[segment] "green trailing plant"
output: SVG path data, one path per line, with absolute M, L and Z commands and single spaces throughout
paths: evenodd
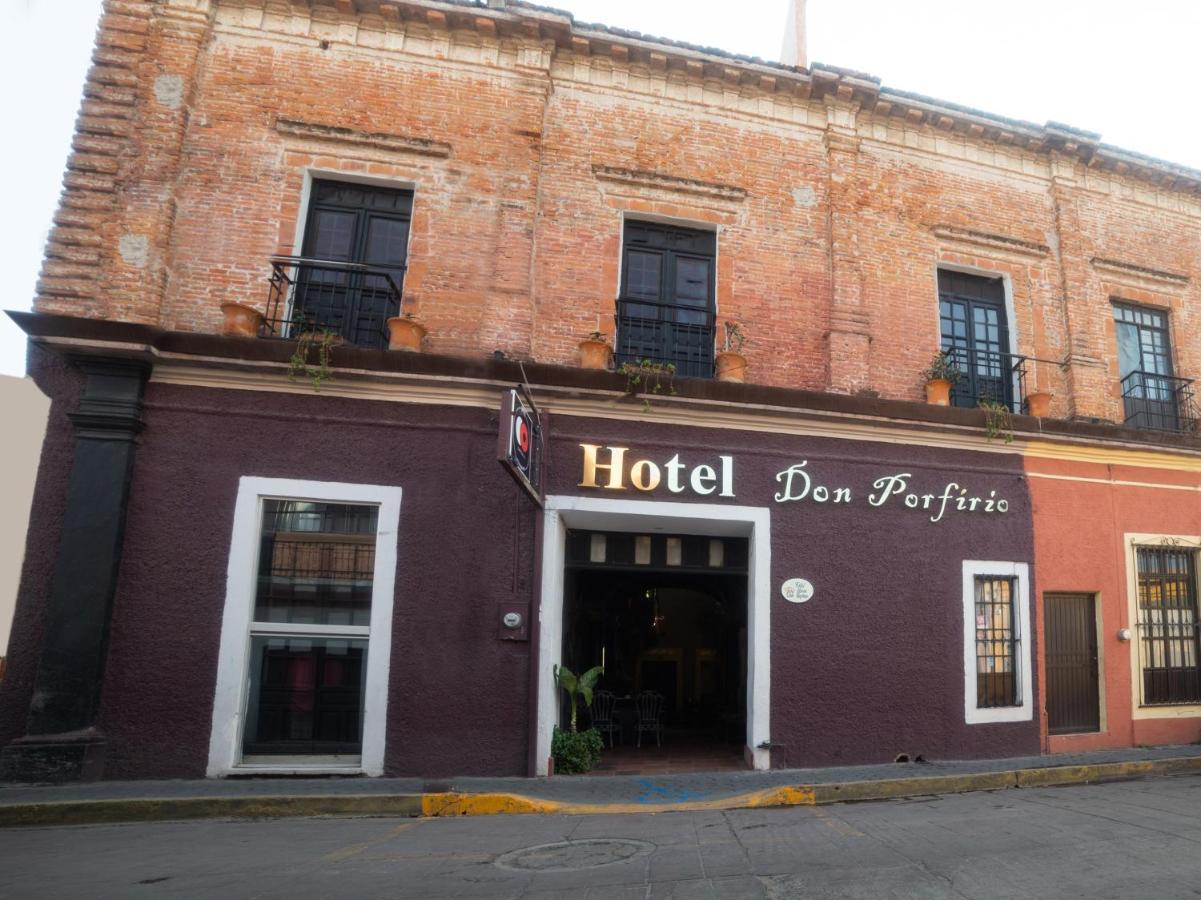
M 608 343 L 608 337 L 604 332 L 597 330 L 590 332 L 586 336 L 586 339 L 602 343 Z
M 1000 438 L 1007 444 L 1015 440 L 1012 428 L 1012 414 L 1010 408 L 1005 404 L 996 400 L 981 400 L 978 407 L 985 411 L 985 422 L 988 441 Z
M 646 358 L 633 362 L 624 362 L 619 371 L 627 378 L 627 394 L 641 395 L 643 411 L 651 410 L 650 395 L 661 395 L 665 389 L 672 395 L 676 394 L 674 383 L 676 368 L 673 363 L 658 363 Z
M 293 380 L 298 377 L 305 377 L 309 379 L 315 391 L 319 391 L 323 383 L 333 377 L 332 367 L 333 349 L 341 340 L 338 335 L 327 330 L 315 331 L 302 329 L 296 336 L 296 346 L 289 362 L 288 377 Z
M 946 351 L 940 351 L 933 356 L 930 363 L 922 373 L 926 381 L 942 380 L 948 382 L 953 386 L 963 377 L 963 373 L 955 363 L 953 356 Z
M 739 324 L 733 321 L 725 321 L 724 327 L 723 352 L 730 352 L 741 354 L 746 342 L 746 337 Z

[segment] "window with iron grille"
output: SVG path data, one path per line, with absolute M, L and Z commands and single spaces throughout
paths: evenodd
M 976 706 L 981 709 L 1018 706 L 1022 705 L 1018 651 L 1021 638 L 1015 607 L 1014 579 L 1005 577 L 975 576 L 976 686 Z
M 627 221 L 624 231 L 621 286 L 618 300 L 615 354 L 618 365 L 643 361 L 674 366 L 676 375 L 707 378 L 713 376 L 716 233 L 653 223 Z
M 1024 378 L 1023 359 L 1011 354 L 1003 280 L 992 278 L 940 269 L 938 275 L 941 350 L 947 354 L 962 376 L 952 387 L 951 405 L 974 408 L 981 403 L 1000 404 L 1016 410 L 1015 402 L 1021 399 L 1021 382 Z
M 1119 372 L 1126 424 L 1136 428 L 1172 431 L 1178 431 L 1191 424 L 1192 380 L 1175 377 L 1173 370 L 1168 316 L 1165 311 L 1124 303 L 1113 303 Z
M 1201 628 L 1198 614 L 1196 550 L 1176 547 L 1139 547 L 1137 551 L 1139 637 L 1143 705 L 1189 704 L 1201 702 Z
M 333 332 L 360 346 L 379 348 L 387 346 L 386 319 L 400 314 L 400 303 L 405 271 L 413 197 L 411 191 L 315 179 L 312 186 L 301 257 L 291 261 L 295 268 L 289 323 L 296 328 Z

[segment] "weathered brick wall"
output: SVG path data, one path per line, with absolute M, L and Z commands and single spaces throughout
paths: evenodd
M 920 399 L 922 369 L 938 346 L 936 271 L 939 264 L 1005 276 L 1018 352 L 1035 357 L 1027 386 L 1055 393 L 1054 414 L 1122 418 L 1110 300 L 1117 297 L 1170 308 L 1178 375 L 1201 372 L 1200 196 L 1196 177 L 1099 148 L 1092 135 L 1006 122 L 884 93 L 871 79 L 831 70 L 797 73 L 576 28 L 563 16 L 522 7 L 498 10 L 401 2 L 280 3 L 249 0 L 109 0 L 38 298 L 40 310 L 212 331 L 226 299 L 264 306 L 270 255 L 296 249 L 307 171 L 412 185 L 415 199 L 406 294 L 430 329 L 430 350 L 460 353 L 506 353 L 571 364 L 579 337 L 596 328 L 612 332 L 623 217 L 660 217 L 718 230 L 718 315 L 744 324 L 752 382 Z

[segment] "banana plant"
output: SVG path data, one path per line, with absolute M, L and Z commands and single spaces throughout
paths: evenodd
M 570 727 L 571 732 L 577 732 L 577 696 L 582 696 L 586 706 L 591 704 L 593 691 L 597 681 L 604 671 L 602 666 L 594 667 L 578 677 L 566 667 L 554 666 L 553 673 L 556 685 L 564 690 L 568 696 L 571 710 Z

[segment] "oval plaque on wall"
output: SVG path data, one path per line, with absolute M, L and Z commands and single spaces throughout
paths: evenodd
M 793 578 L 785 581 L 782 586 L 781 591 L 783 597 L 791 603 L 804 603 L 811 599 L 814 593 L 813 585 L 807 579 Z

